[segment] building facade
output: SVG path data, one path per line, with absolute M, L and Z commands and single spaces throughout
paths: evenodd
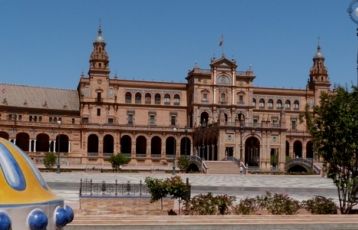
M 320 93 L 330 91 L 330 83 L 320 46 L 313 58 L 313 65 L 310 71 L 308 84 L 305 89 L 265 88 L 254 86 L 255 73 L 251 70 L 239 71 L 235 60 L 229 60 L 224 56 L 211 59 L 210 69 L 202 69 L 196 66 L 188 73 L 186 83 L 159 82 L 126 80 L 110 76 L 109 59 L 101 28 L 99 28 L 89 60 L 90 65 L 88 75 L 81 75 L 77 90 L 67 90 L 17 85 L 0 84 L 0 136 L 15 143 L 35 160 L 41 159 L 46 152 L 61 153 L 61 165 L 107 164 L 104 160 L 115 153 L 126 154 L 132 158 L 130 164 L 165 164 L 183 155 L 196 155 L 207 161 L 218 161 L 232 159 L 239 159 L 250 167 L 255 167 L 266 172 L 274 167 L 284 171 L 286 159 L 295 158 L 312 159 L 314 156 L 309 134 L 304 123 L 300 122 L 300 116 L 305 110 L 306 106 L 312 107 L 318 104 Z

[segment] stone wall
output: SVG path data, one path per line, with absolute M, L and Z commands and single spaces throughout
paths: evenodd
M 174 200 L 170 199 L 163 199 L 163 210 L 161 210 L 161 204 L 160 200 L 152 203 L 150 202 L 150 198 L 81 198 L 79 202 L 80 202 L 79 209 L 78 211 L 80 215 L 105 215 L 109 214 L 126 215 L 167 215 L 168 210 L 174 209 Z

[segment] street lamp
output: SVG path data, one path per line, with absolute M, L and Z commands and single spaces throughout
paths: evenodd
M 59 173 L 61 172 L 60 167 L 60 137 L 62 136 L 58 135 L 57 146 L 58 146 L 57 151 L 57 168 L 56 173 L 60 174 Z M 57 120 L 58 128 L 60 128 L 61 124 L 61 120 Z
M 185 136 L 184 149 L 185 147 L 184 152 L 185 156 L 187 156 L 187 135 L 188 131 L 186 126 L 185 128 Z
M 358 36 L 358 0 L 352 0 L 352 1 L 349 6 L 347 10 L 348 13 L 351 19 L 357 26 L 357 38 Z M 357 81 L 356 83 L 358 87 L 358 49 L 357 51 Z
M 239 125 L 240 137 L 240 162 L 242 161 L 243 157 L 243 144 L 242 139 L 244 124 L 245 117 L 244 116 L 241 112 L 239 115 L 239 123 L 240 127 Z
M 175 175 L 176 173 L 176 144 L 175 133 L 177 130 L 175 126 L 173 129 L 174 136 L 173 134 L 174 138 L 173 149 L 174 158 L 173 159 L 173 167 L 172 171 L 173 169 L 172 174 Z

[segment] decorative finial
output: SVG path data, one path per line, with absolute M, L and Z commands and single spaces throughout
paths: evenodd
M 99 23 L 98 31 L 97 33 L 96 42 L 104 42 L 104 38 L 102 34 L 102 25 L 101 20 L 100 18 Z
M 322 52 L 321 51 L 320 41 L 320 37 L 318 37 L 317 46 L 317 51 L 315 57 L 318 58 L 322 58 L 323 56 Z

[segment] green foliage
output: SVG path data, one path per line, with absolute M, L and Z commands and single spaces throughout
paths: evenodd
M 313 214 L 337 214 L 337 206 L 331 198 L 329 199 L 325 197 L 321 196 L 316 196 L 313 198 L 308 200 L 302 201 L 302 205 L 305 209 L 309 211 Z
M 358 181 L 357 177 L 358 173 L 358 88 L 353 88 L 352 93 L 342 88 L 337 88 L 334 94 L 322 94 L 320 106 L 316 106 L 312 113 L 307 107 L 305 115 L 306 122 L 313 139 L 314 148 L 327 163 L 328 171 L 328 177 L 332 178 L 337 188 L 341 214 L 349 213 L 353 206 L 357 204 L 356 198 L 358 187 Z
M 186 213 L 192 215 L 207 215 L 228 214 L 231 207 L 235 199 L 235 197 L 224 195 L 213 196 L 212 192 L 206 194 L 200 194 L 192 198 L 188 203 Z
M 273 156 L 272 154 L 270 158 L 271 164 L 272 166 L 276 167 L 278 164 L 278 155 L 277 154 L 273 154 Z
M 109 159 L 108 161 L 111 163 L 113 169 L 117 171 L 119 170 L 121 165 L 128 164 L 130 160 L 130 158 L 122 154 L 115 154 L 117 155 L 112 155 Z
M 161 208 L 163 208 L 162 199 L 166 197 L 168 194 L 168 190 L 166 182 L 160 179 L 148 177 L 145 180 L 145 182 L 148 188 L 151 195 L 151 202 L 155 202 L 156 201 L 161 200 Z
M 215 197 L 219 213 L 219 214 L 224 215 L 229 213 L 229 211 L 232 206 L 234 201 L 235 201 L 235 197 L 224 194 L 225 195 L 218 195 Z
M 50 152 L 49 152 L 45 154 L 43 161 L 44 166 L 48 169 L 49 169 L 53 168 L 56 162 L 57 157 L 56 156 L 54 153 Z
M 266 209 L 267 210 L 272 214 L 277 215 L 292 215 L 297 213 L 300 207 L 299 201 L 293 199 L 287 196 L 288 195 L 280 194 L 276 193 L 272 195 L 272 193 L 268 192 L 266 192 L 266 194 L 262 196 L 259 196 L 256 198 L 259 206 Z
M 242 200 L 240 200 L 240 203 L 234 207 L 234 212 L 235 214 L 239 214 L 246 215 L 255 214 L 258 209 L 258 205 L 256 199 L 254 198 L 246 198 Z
M 170 196 L 175 199 L 179 199 L 179 206 L 180 206 L 180 201 L 183 200 L 188 201 L 190 198 L 190 186 L 186 185 L 179 176 L 173 176 L 175 177 L 164 179 L 166 180 L 148 177 L 144 180 L 148 188 L 151 195 L 151 202 L 155 202 L 156 201 L 161 200 L 161 207 L 163 210 L 163 206 L 162 199 L 168 196 Z M 180 207 L 179 207 L 179 211 L 180 211 Z
M 179 167 L 181 171 L 187 172 L 188 169 L 190 164 L 190 159 L 189 161 L 188 157 L 184 156 L 180 156 L 178 160 L 178 167 Z

